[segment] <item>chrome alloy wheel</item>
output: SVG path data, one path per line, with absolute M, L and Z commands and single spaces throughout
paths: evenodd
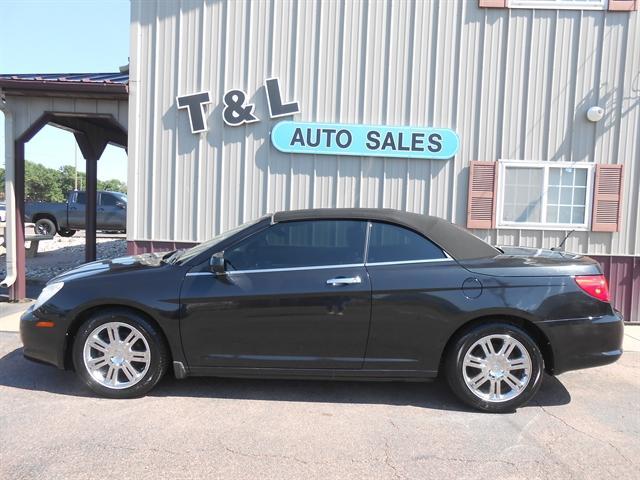
M 142 333 L 136 328 L 125 323 L 117 322 L 110 322 L 101 325 L 92 331 L 85 341 L 83 352 L 84 365 L 90 375 L 102 386 L 112 389 L 122 389 L 130 387 L 138 383 L 146 374 L 150 365 L 150 347 Z
M 467 351 L 463 360 L 462 371 L 465 384 L 474 395 L 487 402 L 495 403 L 508 401 L 520 395 L 528 385 L 531 377 L 532 363 L 529 353 L 522 343 L 509 335 L 501 334 L 492 334 L 484 337 L 474 343 Z

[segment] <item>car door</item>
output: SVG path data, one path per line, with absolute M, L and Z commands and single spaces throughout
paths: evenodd
M 121 229 L 124 224 L 123 218 L 126 214 L 123 204 L 117 196 L 108 192 L 100 192 L 98 201 L 97 214 L 97 228 L 102 229 L 112 229 L 116 230 Z
M 75 192 L 70 195 L 68 207 L 68 224 L 70 228 L 77 229 L 85 229 L 86 193 L 87 192 Z
M 364 252 L 367 223 L 363 221 L 331 220 L 305 221 L 278 222 L 223 251 L 228 273 L 219 276 L 203 272 L 192 272 L 186 275 L 181 294 L 184 314 L 181 320 L 181 333 L 186 356 L 190 366 L 217 367 L 261 367 L 303 369 L 360 369 L 364 359 L 371 312 L 370 283 L 364 264 Z
M 442 349 L 451 330 L 450 325 L 456 322 L 460 315 L 460 306 L 465 305 L 460 286 L 470 275 L 433 242 L 416 232 L 399 225 L 371 221 L 366 264 L 372 287 L 372 317 L 367 356 L 364 368 L 377 370 L 400 369 L 418 371 L 433 371 L 437 370 Z

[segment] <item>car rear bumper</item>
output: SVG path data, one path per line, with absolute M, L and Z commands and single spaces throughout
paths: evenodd
M 29 359 L 50 364 L 62 369 L 65 368 L 64 354 L 66 338 L 66 328 L 58 324 L 52 327 L 40 327 L 36 326 L 37 322 L 42 321 L 47 319 L 38 317 L 30 307 L 21 317 L 20 322 L 20 334 L 23 345 L 23 355 Z
M 552 373 L 557 374 L 572 370 L 600 366 L 612 363 L 618 360 L 622 354 L 622 345 L 624 333 L 623 319 L 620 313 L 614 311 L 614 314 L 599 317 L 546 321 L 539 324 L 543 331 L 549 339 L 553 353 L 553 362 Z

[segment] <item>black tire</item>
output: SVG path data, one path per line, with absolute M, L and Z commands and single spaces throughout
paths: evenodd
M 82 324 L 75 337 L 72 354 L 75 371 L 85 384 L 96 393 L 104 397 L 121 399 L 141 397 L 152 389 L 160 380 L 166 372 L 169 362 L 169 353 L 164 337 L 144 316 L 132 310 L 121 308 L 111 308 L 97 312 Z M 148 369 L 133 386 L 118 389 L 105 386 L 98 381 L 90 372 L 84 361 L 84 350 L 87 339 L 96 329 L 111 322 L 115 322 L 133 327 L 139 331 L 147 342 L 149 349 L 149 356 Z M 119 332 L 126 334 L 127 326 L 122 326 Z
M 526 404 L 538 391 L 542 383 L 544 368 L 544 360 L 539 348 L 534 340 L 524 331 L 516 326 L 504 323 L 490 323 L 475 327 L 465 332 L 454 340 L 447 353 L 445 361 L 445 372 L 447 381 L 451 389 L 458 398 L 466 404 L 476 409 L 493 413 L 501 413 L 512 412 L 517 408 Z M 485 392 L 476 390 L 477 394 L 472 391 L 472 386 L 468 386 L 464 376 L 466 371 L 468 379 L 470 372 L 477 373 L 482 381 L 485 370 L 470 366 L 463 366 L 465 356 L 468 352 L 476 357 L 476 352 L 483 352 L 481 346 L 475 346 L 481 339 L 494 338 L 490 335 L 506 335 L 520 343 L 516 348 L 520 351 L 520 346 L 524 347 L 529 357 L 531 366 L 529 375 L 524 374 L 525 370 L 513 370 L 516 375 L 522 375 L 518 380 L 528 379 L 525 387 L 518 393 L 516 388 L 510 388 L 509 394 L 516 395 L 512 398 L 491 400 L 479 396 L 491 395 L 491 391 Z M 495 380 L 491 373 L 480 387 L 489 391 Z M 500 349 L 500 339 L 495 337 L 492 341 L 495 349 Z M 499 380 L 499 384 L 508 386 L 504 380 Z M 488 368 L 485 372 L 494 372 Z M 475 348 L 469 352 L 471 347 Z
M 59 235 L 63 237 L 72 237 L 76 232 L 76 230 L 67 229 L 65 228 L 61 228 L 58 232 Z
M 51 219 L 47 218 L 39 218 L 35 223 L 35 229 L 38 234 L 47 235 L 54 235 L 58 232 L 55 223 Z

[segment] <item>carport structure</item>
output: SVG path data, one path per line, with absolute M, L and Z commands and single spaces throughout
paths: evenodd
M 10 300 L 20 300 L 26 296 L 26 283 L 24 239 L 24 192 L 25 144 L 47 124 L 72 132 L 86 163 L 86 187 L 87 193 L 86 216 L 86 242 L 85 253 L 86 261 L 96 260 L 96 229 L 97 163 L 108 143 L 127 149 L 128 111 L 128 71 L 115 73 L 87 74 L 42 74 L 0 75 L 0 109 L 5 113 L 5 151 L 7 226 L 6 230 L 7 264 L 7 275 L 1 286 L 10 287 Z

